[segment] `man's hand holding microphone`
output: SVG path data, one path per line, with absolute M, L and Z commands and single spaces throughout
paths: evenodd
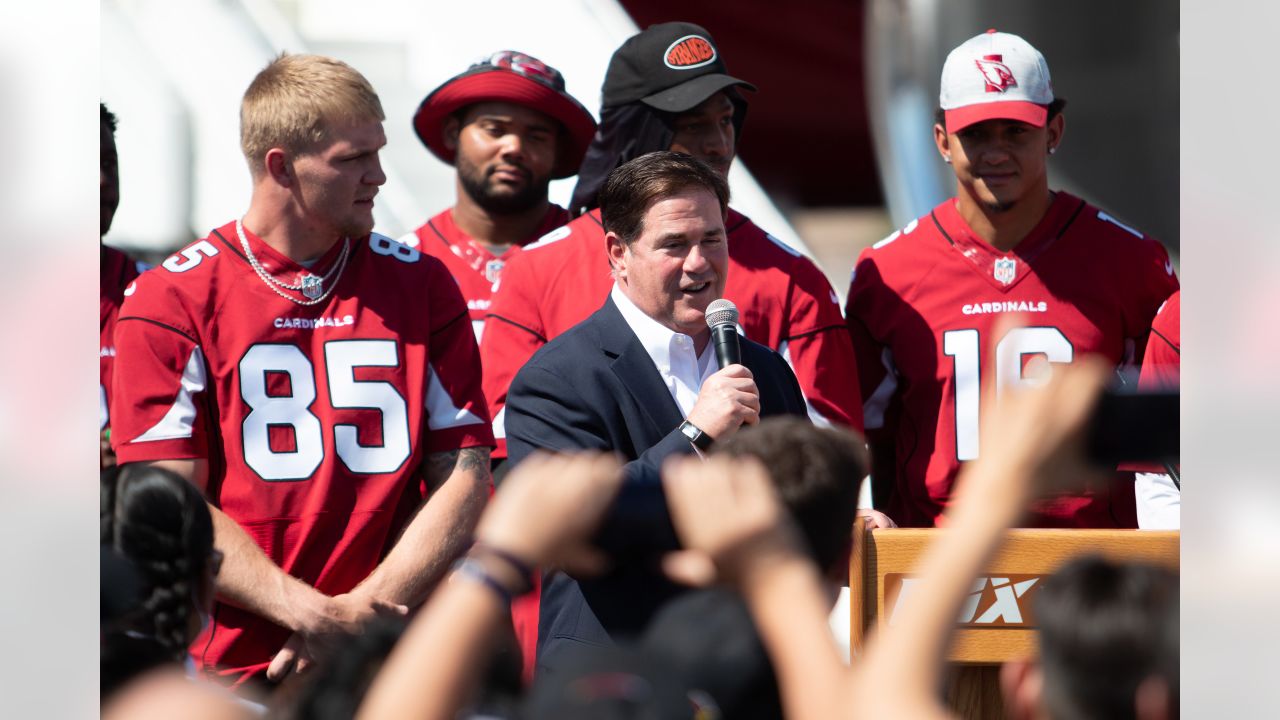
M 712 440 L 721 440 L 733 434 L 743 424 L 757 424 L 760 417 L 760 395 L 751 371 L 741 363 L 741 354 L 737 331 L 738 310 L 730 300 L 717 299 L 708 306 L 706 316 L 720 369 L 703 382 L 693 408 L 686 421 Z

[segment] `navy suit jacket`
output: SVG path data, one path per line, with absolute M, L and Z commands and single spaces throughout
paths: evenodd
M 694 453 L 690 442 L 679 430 L 684 417 L 651 358 L 610 298 L 601 309 L 540 349 L 516 375 L 508 392 L 505 421 L 509 462 L 514 466 L 537 449 L 557 451 L 594 450 L 618 452 L 626 461 L 626 484 L 601 533 L 617 536 L 639 534 L 620 555 L 618 541 L 608 543 L 615 567 L 606 577 L 577 581 L 561 573 L 547 576 L 543 586 L 538 647 L 538 668 L 555 667 L 557 656 L 576 643 L 608 644 L 613 636 L 636 636 L 661 605 L 682 590 L 664 578 L 655 564 L 661 550 L 675 547 L 660 488 L 660 468 L 670 455 Z M 760 393 L 762 416 L 789 414 L 807 418 L 806 405 L 798 383 L 788 364 L 776 352 L 740 336 L 743 364 L 751 370 Z M 635 513 L 661 516 L 655 526 L 652 516 L 642 522 Z

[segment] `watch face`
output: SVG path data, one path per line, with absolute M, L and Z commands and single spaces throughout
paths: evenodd
M 705 450 L 711 445 L 711 438 L 697 427 L 686 421 L 680 427 L 681 432 L 687 437 L 694 446 L 701 450 Z

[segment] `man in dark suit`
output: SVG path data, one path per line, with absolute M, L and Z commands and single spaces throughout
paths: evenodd
M 685 154 L 665 151 L 644 155 L 613 170 L 598 198 L 615 285 L 603 308 L 542 348 L 516 375 L 507 397 L 506 422 L 509 456 L 513 465 L 535 450 L 612 450 L 626 458 L 627 484 L 605 532 L 626 535 L 634 555 L 614 556 L 614 567 L 605 577 L 578 582 L 561 573 L 549 577 L 543 589 L 538 648 L 538 669 L 556 666 L 558 657 L 574 643 L 606 644 L 613 637 L 638 634 L 660 605 L 680 590 L 662 577 L 654 562 L 668 537 L 652 537 L 655 528 L 669 527 L 664 518 L 636 517 L 666 510 L 659 494 L 645 491 L 658 487 L 660 467 L 667 456 L 702 452 L 763 416 L 787 414 L 808 417 L 799 385 L 786 362 L 774 351 L 740 337 L 742 362 L 718 370 L 704 311 L 723 292 L 728 264 L 725 218 L 729 192 L 725 180 L 706 164 Z

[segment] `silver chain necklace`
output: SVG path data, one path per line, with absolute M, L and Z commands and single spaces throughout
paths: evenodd
M 302 274 L 297 284 L 285 283 L 271 276 L 262 266 L 253 253 L 243 228 L 242 220 L 236 219 L 236 229 L 243 250 L 251 266 L 262 280 L 278 295 L 300 305 L 308 306 L 315 305 L 325 300 L 336 287 L 337 281 L 345 269 L 350 254 L 350 238 L 344 238 L 341 252 L 333 267 L 322 277 L 309 273 Z M 300 300 L 290 294 L 283 292 L 281 288 L 285 290 L 300 291 L 309 299 Z

